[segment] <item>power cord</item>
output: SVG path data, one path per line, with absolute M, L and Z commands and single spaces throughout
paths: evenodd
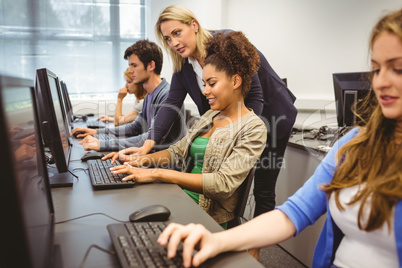
M 108 250 L 98 246 L 99 245 L 92 244 L 94 245 L 89 246 L 81 262 L 79 267 L 82 268 L 83 268 L 86 260 L 88 256 L 91 249 L 94 248 L 98 249 L 98 250 L 102 251 L 111 255 L 116 255 L 116 252 L 114 251 Z M 127 223 L 127 221 L 122 221 L 108 215 L 104 213 L 99 213 L 101 212 L 97 213 L 93 213 L 81 216 L 66 220 L 57 222 L 54 224 L 60 224 L 83 218 L 96 215 L 102 215 L 107 217 L 115 221 L 122 223 Z
M 337 140 L 346 134 L 351 128 L 346 126 L 344 126 L 339 129 L 338 130 L 335 134 L 334 138 L 329 146 L 329 147 L 333 147 L 333 146 Z
M 74 218 L 62 221 L 57 222 L 54 224 L 60 224 L 68 222 L 79 219 L 91 216 L 98 215 L 102 215 L 107 217 L 115 221 L 122 223 L 127 223 L 127 221 L 125 221 L 119 220 L 108 215 L 104 213 L 98 212 L 96 213 L 94 213 L 88 214 Z
M 86 174 L 88 170 L 88 167 L 87 169 L 83 168 L 74 168 L 73 171 L 80 170 L 85 172 Z
M 78 180 L 79 180 L 79 177 L 69 170 L 67 171 Z
M 91 249 L 94 248 L 98 249 L 98 250 L 102 251 L 111 255 L 116 255 L 116 252 L 111 250 L 108 250 L 98 246 L 99 245 L 92 244 L 87 250 L 84 256 L 82 261 L 81 262 L 79 267 L 82 268 L 83 268 L 86 260 L 88 256 Z

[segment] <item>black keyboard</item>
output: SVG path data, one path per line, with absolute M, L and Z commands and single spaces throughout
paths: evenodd
M 103 128 L 105 127 L 105 123 L 104 123 L 101 121 L 96 120 L 92 120 L 90 121 L 86 121 L 86 124 L 88 128 Z
M 34 133 L 34 128 L 27 128 L 29 129 L 24 129 L 16 133 L 15 132 L 14 139 L 15 139 L 19 140 L 27 137 L 34 134 L 35 132 Z
M 115 224 L 111 224 L 107 226 L 108 231 L 119 260 L 121 267 L 125 268 L 134 267 L 183 267 L 182 254 L 182 246 L 180 246 L 174 259 L 167 258 L 167 253 L 166 248 L 161 246 L 156 242 L 160 234 L 166 226 L 167 222 L 134 222 L 136 223 Z
M 112 174 L 109 169 L 114 166 L 122 165 L 117 161 L 115 161 L 114 164 L 111 164 L 111 159 L 103 160 L 97 159 L 95 160 L 89 160 L 87 161 L 89 173 L 89 176 L 91 180 L 92 185 L 94 189 L 107 189 L 126 188 L 131 187 L 136 183 L 132 180 L 128 181 L 120 181 L 129 174 Z

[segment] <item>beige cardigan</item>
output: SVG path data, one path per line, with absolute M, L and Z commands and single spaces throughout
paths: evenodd
M 239 196 L 239 187 L 247 176 L 249 172 L 259 158 L 266 144 L 267 132 L 266 126 L 260 118 L 252 111 L 225 127 L 217 128 L 210 138 L 205 152 L 202 172 L 203 176 L 203 194 L 200 194 L 199 201 L 199 206 L 205 210 L 212 218 L 220 224 L 229 221 L 234 218 L 234 211 L 238 202 Z M 189 155 L 189 149 L 192 142 L 199 135 L 202 130 L 207 128 L 212 123 L 212 119 L 220 112 L 218 111 L 209 110 L 202 116 L 198 122 L 194 124 L 183 139 L 168 148 L 174 163 L 183 160 L 182 172 L 190 172 L 192 167 L 193 161 L 188 159 Z

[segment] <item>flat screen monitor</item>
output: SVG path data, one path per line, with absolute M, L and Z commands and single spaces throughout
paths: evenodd
M 371 86 L 371 82 L 369 78 L 370 72 L 354 72 L 350 73 L 334 73 L 333 75 L 334 91 L 336 106 L 337 122 L 339 127 L 348 127 L 355 126 L 358 121 L 353 111 L 353 107 L 355 104 L 357 108 L 364 98 L 369 94 Z
M 69 172 L 68 168 L 71 151 L 71 146 L 69 138 L 69 130 L 63 114 L 62 100 L 60 99 L 59 92 L 59 82 L 57 76 L 48 69 L 44 68 L 36 70 L 36 85 L 35 87 L 38 99 L 40 120 L 45 146 L 49 148 L 53 160 L 57 169 L 49 169 L 50 182 L 53 188 L 54 187 L 72 186 L 72 176 Z
M 60 261 L 59 248 L 53 245 L 54 231 L 54 212 L 46 165 L 44 158 L 44 151 L 37 113 L 37 105 L 32 80 L 9 77 L 0 75 L 0 140 L 1 156 L 0 167 L 2 171 L 0 191 L 0 206 L 3 217 L 0 222 L 0 267 L 26 267 L 30 268 L 55 267 L 55 262 Z M 24 138 L 19 138 L 18 133 L 27 129 L 33 129 L 32 134 Z
M 73 121 L 73 114 L 71 100 L 70 100 L 68 91 L 67 86 L 65 82 L 60 80 L 60 96 L 61 96 L 63 101 L 62 102 L 64 109 L 67 122 L 70 126 Z

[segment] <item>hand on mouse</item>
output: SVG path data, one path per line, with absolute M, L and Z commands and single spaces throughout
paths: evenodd
M 98 133 L 99 132 L 95 129 L 83 128 L 76 128 L 72 130 L 70 135 L 74 135 L 78 138 L 82 138 L 87 136 L 89 135 L 93 135 Z
M 86 136 L 83 140 L 79 142 L 79 144 L 83 145 L 84 150 L 90 151 L 89 150 L 99 151 L 100 149 L 100 144 L 99 139 L 96 138 L 92 136 Z

